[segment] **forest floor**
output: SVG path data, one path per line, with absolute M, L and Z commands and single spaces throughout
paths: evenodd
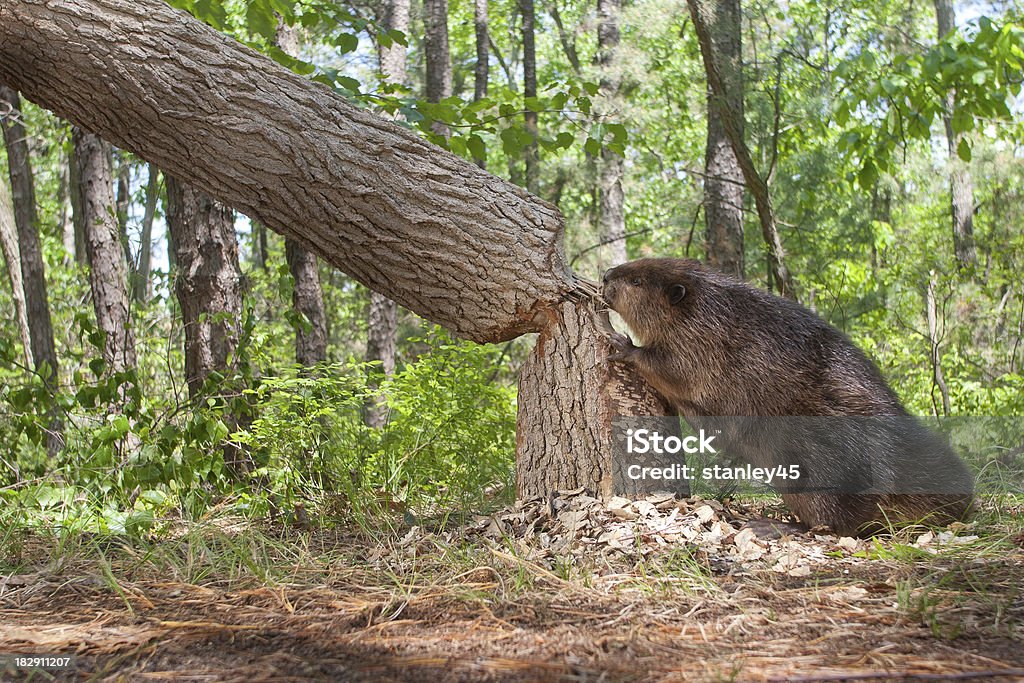
M 82 535 L 7 534 L 0 582 L 0 654 L 74 655 L 71 668 L 29 672 L 0 664 L 1 680 L 295 681 L 299 680 L 434 681 L 751 681 L 1024 680 L 1024 537 L 1020 507 L 990 505 L 977 521 L 946 531 L 905 531 L 871 542 L 805 532 L 782 535 L 741 529 L 750 515 L 780 515 L 775 506 L 724 507 L 714 502 L 657 500 L 603 504 L 573 491 L 555 504 L 534 502 L 439 532 L 416 526 L 393 534 L 260 528 L 238 521 L 168 529 L 158 538 L 130 541 Z

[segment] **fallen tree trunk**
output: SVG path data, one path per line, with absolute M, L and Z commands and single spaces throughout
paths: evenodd
M 30 99 L 131 151 L 304 246 L 374 290 L 463 337 L 491 343 L 538 331 L 541 342 L 524 370 L 519 399 L 518 444 L 521 495 L 548 495 L 557 488 L 583 487 L 606 496 L 612 492 L 611 421 L 615 416 L 663 412 L 665 407 L 641 379 L 624 367 L 608 366 L 606 346 L 562 252 L 562 218 L 555 207 L 302 78 L 158 0 L 4 0 L 0 5 L 0 79 L 21 90 Z
M 293 239 L 374 290 L 476 342 L 499 341 L 540 329 L 537 313 L 557 303 L 574 285 L 561 250 L 562 219 L 556 208 L 366 110 L 361 110 L 321 85 L 308 81 L 158 0 L 16 0 L 0 4 L 0 78 L 40 104 L 199 187 L 257 221 Z

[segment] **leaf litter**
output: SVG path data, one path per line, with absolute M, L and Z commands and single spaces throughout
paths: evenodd
M 576 489 L 545 500 L 528 500 L 459 526 L 431 527 L 425 522 L 387 537 L 325 530 L 304 535 L 301 544 L 280 528 L 261 532 L 278 535 L 266 567 L 185 571 L 182 564 L 159 564 L 129 546 L 47 562 L 50 547 L 40 539 L 27 538 L 18 573 L 0 574 L 0 653 L 75 654 L 74 669 L 47 672 L 47 680 L 297 681 L 301 680 L 416 681 L 656 681 L 1024 680 L 1024 607 L 1021 548 L 986 551 L 972 524 L 941 530 L 906 531 L 886 539 L 856 539 L 764 520 L 780 516 L 777 506 L 652 495 L 637 501 L 617 498 L 602 502 Z M 188 537 L 166 552 L 188 558 L 197 540 Z M 220 530 L 229 537 L 248 538 L 251 523 Z M 0 680 L 17 680 L 18 672 L 0 667 Z

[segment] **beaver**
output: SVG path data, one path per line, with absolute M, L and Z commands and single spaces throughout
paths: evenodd
M 613 267 L 604 274 L 602 296 L 608 306 L 622 317 L 637 341 L 617 332 L 608 337 L 614 351 L 609 360 L 631 363 L 694 429 L 714 430 L 727 453 L 759 467 L 797 466 L 801 478 L 772 482 L 794 514 L 809 527 L 826 526 L 843 535 L 870 535 L 899 522 L 947 523 L 965 516 L 973 498 L 973 476 L 946 441 L 908 413 L 875 364 L 842 333 L 802 305 L 756 288 L 689 259 L 646 258 Z

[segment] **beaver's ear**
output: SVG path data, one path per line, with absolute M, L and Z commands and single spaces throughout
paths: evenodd
M 686 287 L 682 284 L 674 284 L 669 287 L 669 300 L 672 305 L 677 305 L 682 301 L 686 294 Z

